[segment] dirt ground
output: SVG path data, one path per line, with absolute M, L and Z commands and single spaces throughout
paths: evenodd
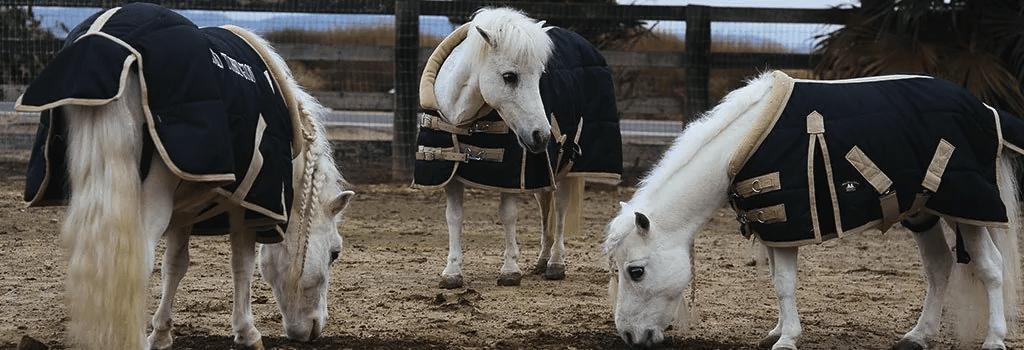
M 330 298 L 330 316 L 322 339 L 312 345 L 286 341 L 269 287 L 260 279 L 253 285 L 255 321 L 270 349 L 619 349 L 625 346 L 616 333 L 607 293 L 608 267 L 600 251 L 605 225 L 621 201 L 630 198 L 633 189 L 589 186 L 585 202 L 583 232 L 566 238 L 569 256 L 565 281 L 548 281 L 536 275 L 527 275 L 518 287 L 496 287 L 503 242 L 496 214 L 497 194 L 472 190 L 467 192 L 467 219 L 465 223 L 465 288 L 450 290 L 436 287 L 447 251 L 447 236 L 443 216 L 443 193 L 412 190 L 403 184 L 357 184 L 358 195 L 350 207 L 344 227 L 345 251 L 333 271 Z M 914 325 L 925 293 L 915 246 L 905 230 L 851 236 L 801 250 L 798 304 L 804 325 L 804 336 L 799 345 L 805 349 L 885 349 Z M 61 350 L 67 323 L 63 281 L 66 269 L 65 254 L 56 241 L 63 208 L 26 208 L 22 200 L 24 165 L 0 162 L 0 321 L 0 349 L 13 349 L 25 334 Z M 766 271 L 752 263 L 748 242 L 736 233 L 737 224 L 728 210 L 722 209 L 702 232 L 696 246 L 697 288 L 691 293 L 701 321 L 688 332 L 672 330 L 662 348 L 749 349 L 774 325 L 777 309 Z M 230 349 L 231 288 L 227 237 L 197 237 L 192 240 L 192 264 L 175 305 L 176 349 Z M 520 204 L 519 237 L 522 250 L 521 267 L 531 266 L 538 251 L 539 218 L 534 201 L 525 197 Z M 158 297 L 158 265 L 152 279 L 151 313 Z M 1011 337 L 1009 348 L 1024 348 L 1020 336 Z M 946 337 L 935 348 L 952 348 Z

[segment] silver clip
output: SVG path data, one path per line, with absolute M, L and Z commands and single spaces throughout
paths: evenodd
M 485 132 L 489 130 L 490 128 L 490 123 L 473 123 L 468 129 L 468 133 L 471 135 L 477 133 Z
M 471 148 L 467 147 L 468 148 L 465 148 L 464 152 L 466 155 L 466 162 L 471 161 L 469 160 L 476 161 L 483 160 L 483 159 L 480 155 L 471 153 L 473 152 Z

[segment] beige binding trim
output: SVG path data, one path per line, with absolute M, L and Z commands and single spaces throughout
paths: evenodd
M 262 39 L 242 28 L 232 25 L 223 25 L 219 27 L 230 31 L 244 40 L 261 58 L 270 71 L 270 74 L 278 84 L 278 88 L 291 116 L 293 128 L 292 147 L 292 158 L 295 159 L 303 152 L 306 146 L 304 134 L 304 130 L 309 130 L 312 135 L 314 128 L 311 120 L 304 118 L 299 106 L 294 92 L 289 89 L 281 88 L 281 81 L 284 81 L 289 75 L 285 67 L 280 67 L 273 61 L 269 59 L 274 56 L 268 49 L 262 45 L 253 45 L 254 42 L 258 42 Z
M 264 159 L 260 151 L 260 147 L 267 125 L 261 113 L 258 117 L 258 121 L 253 149 L 253 155 L 248 168 L 243 179 L 242 179 L 234 192 L 229 198 L 234 203 L 239 203 L 244 202 L 252 186 L 259 174 L 263 166 Z
M 736 194 L 743 198 L 747 198 L 751 196 L 775 191 L 781 189 L 780 176 L 779 172 L 774 172 L 769 174 L 763 175 L 742 181 L 735 185 L 734 190 Z
M 467 37 L 470 24 L 471 23 L 467 22 L 456 29 L 438 45 L 429 57 L 425 64 L 419 87 L 420 95 L 420 104 L 422 108 L 432 110 L 439 110 L 434 90 L 434 86 L 438 72 L 442 64 L 445 60 L 455 48 L 459 44 Z
M 437 101 L 434 88 L 437 75 L 443 63 L 446 59 L 457 46 L 463 42 L 468 35 L 470 24 L 471 23 L 467 22 L 456 29 L 438 45 L 429 57 L 425 64 L 419 87 L 420 97 L 420 105 L 422 109 L 440 111 Z M 474 115 L 470 121 L 488 114 L 494 109 L 485 103 Z
M 753 127 L 730 158 L 728 169 L 728 179 L 733 179 L 747 161 L 752 154 L 760 145 L 767 136 L 783 111 L 792 92 L 795 80 L 781 71 L 773 71 L 772 86 L 767 100 L 768 105 L 754 123 Z
M 75 40 L 79 40 L 87 35 L 96 33 L 101 32 L 102 29 L 113 15 L 120 10 L 121 7 L 116 7 L 106 11 L 93 22 L 90 26 L 86 33 Z

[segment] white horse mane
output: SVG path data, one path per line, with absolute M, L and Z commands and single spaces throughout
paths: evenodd
M 687 185 L 671 183 L 671 177 L 689 164 L 691 160 L 724 130 L 772 88 L 772 72 L 766 72 L 748 81 L 747 85 L 731 92 L 714 108 L 689 124 L 677 138 L 651 171 L 641 180 L 632 200 L 628 203 L 624 203 L 618 216 L 630 215 L 639 208 L 640 203 L 646 203 L 650 195 L 660 193 L 660 186 L 682 186 Z M 623 239 L 631 230 L 614 230 L 612 226 L 617 220 L 612 220 L 609 224 L 603 250 L 607 256 Z
M 553 51 L 553 45 L 542 27 L 543 22 L 538 22 L 520 11 L 509 8 L 483 8 L 475 12 L 470 23 L 471 33 L 477 31 L 472 27 L 478 27 L 485 30 L 492 35 L 490 39 L 494 45 L 510 52 L 517 52 L 529 62 L 535 62 L 543 67 Z M 480 35 L 469 34 L 464 42 L 472 49 L 467 51 L 467 58 L 471 60 L 481 60 L 486 53 L 487 44 Z

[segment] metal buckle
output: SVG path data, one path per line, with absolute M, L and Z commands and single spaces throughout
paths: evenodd
M 491 125 L 489 122 L 479 122 L 471 125 L 466 129 L 470 135 L 477 133 L 485 133 L 490 129 Z
M 483 160 L 482 153 L 483 152 L 479 152 L 479 154 L 474 154 L 472 153 L 473 151 L 471 147 L 467 147 L 464 151 L 466 155 L 466 160 L 463 162 L 467 162 L 471 160 L 474 161 L 478 161 Z

